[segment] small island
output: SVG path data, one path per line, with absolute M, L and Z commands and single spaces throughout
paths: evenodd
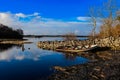
M 0 44 L 8 44 L 19 45 L 20 44 L 21 45 L 25 43 L 32 43 L 25 40 L 27 39 L 23 39 L 24 34 L 23 36 L 23 30 L 21 29 L 17 29 L 15 30 L 10 27 L 6 26 L 7 25 L 0 24 Z

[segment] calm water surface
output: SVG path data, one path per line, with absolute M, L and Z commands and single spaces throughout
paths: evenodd
M 87 62 L 88 60 L 84 58 L 80 57 L 72 57 L 68 56 L 63 53 L 51 51 L 45 50 L 43 50 L 37 47 L 36 44 L 38 41 L 49 40 L 61 40 L 61 38 L 29 38 L 29 42 L 30 41 L 34 42 L 30 44 L 18 45 L 0 45 L 0 80 L 44 80 L 55 71 L 51 68 L 54 66 L 68 66 L 76 64 L 81 64 Z

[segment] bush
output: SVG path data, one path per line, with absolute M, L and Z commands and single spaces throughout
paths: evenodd
M 77 38 L 75 34 L 73 33 L 68 33 L 63 36 L 64 40 L 77 40 Z

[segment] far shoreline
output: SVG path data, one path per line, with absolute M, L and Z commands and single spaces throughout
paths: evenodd
M 32 37 L 30 38 L 35 37 L 39 37 L 37 38 L 44 37 L 67 37 L 64 35 L 23 35 L 23 37 Z M 89 37 L 91 36 L 85 35 L 74 35 L 77 37 Z

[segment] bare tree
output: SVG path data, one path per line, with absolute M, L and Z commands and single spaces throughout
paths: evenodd
M 103 19 L 103 24 L 105 28 L 106 26 L 106 36 L 109 37 L 111 36 L 111 31 L 112 25 L 114 21 L 114 16 L 113 18 L 115 8 L 115 4 L 114 4 L 113 0 L 107 0 L 109 1 L 105 4 L 104 8 L 105 6 L 105 12 L 109 15 L 105 17 L 107 18 Z
M 117 9 L 116 5 L 115 0 L 109 0 L 105 3 L 102 4 L 104 5 L 100 8 L 97 8 L 97 10 L 93 8 L 90 10 L 91 16 L 90 16 L 92 20 L 91 20 L 93 24 L 93 28 L 92 33 L 93 31 L 93 36 L 95 36 L 95 31 L 97 22 L 97 18 L 99 17 L 103 20 L 100 20 L 104 23 L 101 25 L 101 30 L 104 31 L 104 37 L 108 37 L 112 36 L 112 32 L 111 31 L 113 30 L 111 30 L 113 26 L 113 24 L 115 20 L 115 13 Z
M 120 23 L 120 10 L 119 10 L 115 13 L 117 14 L 117 18 L 116 18 Z
M 95 14 L 95 11 L 94 10 L 96 9 L 92 8 L 90 10 L 90 14 L 92 25 L 93 25 L 92 34 L 93 39 L 95 39 L 96 30 L 95 32 L 96 29 L 97 19 L 97 18 Z

